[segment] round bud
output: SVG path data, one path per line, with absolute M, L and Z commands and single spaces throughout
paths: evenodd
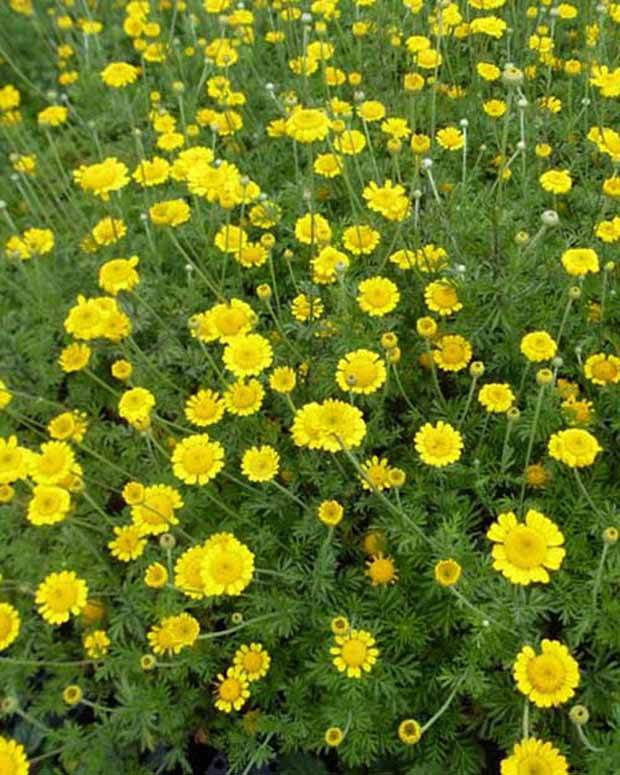
M 537 384 L 540 386 L 545 386 L 550 384 L 553 380 L 553 372 L 547 368 L 543 368 L 538 370 L 536 377 Z
M 614 262 L 613 261 L 609 261 L 605 263 L 604 268 L 605 272 L 610 272 L 614 270 L 615 266 Z
M 517 105 L 519 109 L 524 110 L 529 105 L 528 100 L 524 97 L 522 97 L 518 100 Z
M 19 706 L 17 698 L 9 694 L 0 701 L 0 712 L 7 715 L 12 714 L 16 711 Z
M 578 704 L 572 707 L 569 712 L 569 718 L 575 725 L 580 727 L 585 725 L 589 719 L 589 712 L 586 706 Z
M 529 240 L 529 236 L 528 232 L 524 230 L 521 230 L 515 234 L 515 242 L 520 245 L 526 244 Z
M 266 283 L 261 283 L 263 284 L 258 285 L 256 289 L 256 293 L 259 299 L 265 301 L 270 300 L 272 293 L 271 287 Z
M 564 362 L 562 358 L 559 356 L 557 356 L 552 359 L 551 364 L 553 368 L 557 369 L 561 368 Z
M 174 536 L 170 533 L 165 533 L 160 536 L 159 542 L 162 549 L 169 551 L 175 548 L 176 544 L 176 540 Z
M 582 294 L 582 289 L 577 286 L 571 286 L 568 291 L 569 297 L 570 299 L 575 300 L 579 299 L 580 298 Z
M 153 670 L 156 666 L 157 662 L 155 656 L 152 654 L 146 654 L 140 657 L 140 666 L 143 671 L 149 671 Z
M 186 272 L 189 274 L 194 271 L 194 267 L 190 264 L 186 264 L 185 267 Z
M 516 147 L 518 151 L 523 152 L 526 150 L 526 144 L 525 142 L 520 140 L 519 142 L 518 140 Z
M 485 371 L 485 367 L 483 362 L 479 361 L 473 361 L 469 368 L 469 371 L 472 378 L 476 379 L 482 376 Z
M 520 410 L 516 407 L 511 407 L 506 413 L 508 420 L 512 422 L 516 422 L 520 417 Z
M 424 170 L 429 170 L 432 168 L 433 164 L 433 160 L 427 157 L 423 158 L 425 159 L 422 159 L 421 165 Z
M 468 129 L 467 128 L 469 125 L 469 121 L 465 118 L 464 118 L 459 121 L 460 126 L 464 129 Z
M 558 213 L 554 210 L 545 210 L 541 216 L 541 220 L 543 224 L 548 227 L 556 227 L 559 223 L 559 217 Z
M 603 540 L 605 544 L 610 545 L 614 545 L 618 540 L 620 535 L 618 529 L 614 527 L 607 527 L 603 532 Z
M 412 194 L 413 199 L 418 200 L 420 200 L 422 197 L 422 191 L 418 189 L 417 189 L 413 191 Z
M 240 612 L 236 612 L 232 613 L 231 618 L 232 623 L 237 625 L 242 623 L 243 621 L 243 614 Z

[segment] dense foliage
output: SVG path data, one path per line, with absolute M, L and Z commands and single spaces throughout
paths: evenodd
M 616 259 L 620 236 L 619 3 L 482 0 L 434 3 L 421 0 L 254 0 L 151 0 L 9 0 L 0 6 L 0 544 L 1 775 L 49 774 L 195 772 L 196 749 L 224 751 L 235 774 L 277 758 L 285 771 L 549 775 L 610 775 L 620 767 L 620 562 L 618 558 L 620 315 Z

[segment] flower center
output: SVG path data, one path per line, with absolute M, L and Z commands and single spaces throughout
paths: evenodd
M 535 754 L 522 760 L 519 764 L 518 775 L 551 775 L 552 771 L 548 764 Z
M 243 661 L 243 665 L 246 670 L 250 673 L 256 673 L 261 669 L 262 665 L 262 658 L 259 652 L 251 651 L 244 655 Z
M 442 355 L 445 362 L 453 364 L 461 362 L 463 360 L 464 356 L 463 348 L 457 344 L 452 343 L 445 345 L 442 349 Z
M 528 663 L 527 670 L 528 677 L 534 688 L 543 693 L 551 693 L 556 691 L 562 686 L 565 675 L 565 671 L 561 660 L 555 656 L 544 653 L 535 657 Z
M 592 372 L 594 377 L 604 382 L 612 381 L 617 375 L 617 368 L 610 362 L 605 360 L 593 365 Z
M 224 700 L 229 702 L 233 702 L 239 698 L 241 694 L 241 684 L 237 679 L 231 678 L 227 678 L 222 683 L 219 688 L 220 697 Z
M 361 387 L 365 387 L 373 383 L 377 376 L 377 370 L 375 365 L 369 362 L 357 363 L 348 367 L 346 373 L 352 375 L 355 379 L 355 386 Z
M 183 465 L 186 470 L 193 474 L 198 474 L 206 472 L 210 469 L 213 463 L 213 456 L 210 450 L 206 447 L 195 447 L 187 450 L 183 456 Z
M 242 562 L 237 556 L 229 554 L 225 554 L 218 557 L 212 567 L 212 575 L 217 582 L 222 585 L 227 585 L 232 583 L 240 578 L 242 571 Z
M 367 647 L 360 639 L 350 639 L 342 647 L 341 655 L 344 662 L 351 667 L 360 667 L 365 661 L 367 653 Z
M 543 538 L 532 529 L 523 525 L 514 528 L 506 537 L 504 544 L 507 559 L 511 564 L 521 568 L 530 568 L 539 566 L 545 558 L 547 547 Z
M 221 333 L 227 336 L 231 336 L 237 334 L 246 321 L 244 313 L 240 310 L 232 309 L 221 314 L 215 322 L 217 327 Z
M 52 587 L 49 594 L 50 599 L 48 604 L 54 611 L 64 611 L 74 607 L 76 600 L 76 590 L 71 587 L 65 585 Z

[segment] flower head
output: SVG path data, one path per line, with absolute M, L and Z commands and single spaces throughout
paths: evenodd
M 531 509 L 527 512 L 524 523 L 519 523 L 514 512 L 501 513 L 486 533 L 487 538 L 495 543 L 492 550 L 493 567 L 515 584 L 526 586 L 534 582 L 548 583 L 550 581 L 549 570 L 558 570 L 565 556 L 564 537 L 560 530 L 550 519 L 540 512 Z
M 537 654 L 531 646 L 524 646 L 518 655 L 513 666 L 513 674 L 519 691 L 526 696 L 538 707 L 556 707 L 566 702 L 573 696 L 580 680 L 578 663 L 571 655 L 567 647 L 558 641 L 544 639 L 541 643 L 541 653 Z

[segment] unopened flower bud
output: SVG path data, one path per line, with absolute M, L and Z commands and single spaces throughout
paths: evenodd
M 550 384 L 553 380 L 553 372 L 547 368 L 543 368 L 538 370 L 536 377 L 537 384 L 540 386 L 545 386 Z
M 485 368 L 484 363 L 480 361 L 474 361 L 470 366 L 469 370 L 471 377 L 476 379 L 480 377 L 484 374 Z
M 553 227 L 557 226 L 559 222 L 559 218 L 558 213 L 554 210 L 545 210 L 541 216 L 541 220 L 544 226 Z
M 568 294 L 569 292 L 569 298 L 573 300 L 576 300 L 580 298 L 582 294 L 582 289 L 577 286 L 571 286 L 569 289 Z
M 174 536 L 170 533 L 165 533 L 160 536 L 159 542 L 161 548 L 167 551 L 174 549 L 176 545 L 176 540 Z
M 603 532 L 603 540 L 605 544 L 609 545 L 613 545 L 618 542 L 619 536 L 619 532 L 617 528 L 613 527 L 607 527 Z
M 589 712 L 586 706 L 578 704 L 572 707 L 569 713 L 569 718 L 575 725 L 580 727 L 585 725 L 589 719 Z
M 272 291 L 269 285 L 265 283 L 259 285 L 256 289 L 256 293 L 259 299 L 263 301 L 269 300 L 272 294 Z

